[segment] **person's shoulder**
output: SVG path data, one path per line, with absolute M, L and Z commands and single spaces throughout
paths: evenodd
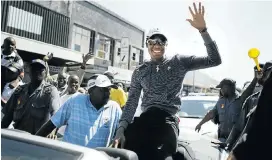
M 192 57 L 192 55 L 189 55 L 177 54 L 177 53 L 173 55 L 175 56 L 171 56 L 173 57 L 168 59 L 173 61 L 174 60 L 181 60 L 186 59 Z
M 47 82 L 45 82 L 43 86 L 43 88 L 45 92 L 45 93 L 49 93 L 56 92 L 58 93 L 58 89 L 53 85 Z
M 148 65 L 150 62 L 150 60 L 146 60 L 143 64 L 140 65 L 135 68 L 134 72 L 138 72 L 148 67 Z
M 85 94 L 77 94 L 75 95 L 74 95 L 67 100 L 66 102 L 67 102 L 71 104 L 72 102 L 72 104 L 78 106 L 76 107 L 80 106 L 84 106 L 81 104 L 85 104 L 86 100 L 90 99 L 89 98 L 89 96 Z
M 259 92 L 257 92 L 252 94 L 246 98 L 245 102 L 249 101 L 255 98 L 258 98 L 259 94 L 261 93 Z
M 14 92 L 14 94 L 20 94 L 23 90 L 27 88 L 28 84 L 21 84 L 23 85 L 18 85 Z
M 121 110 L 120 105 L 115 101 L 111 100 L 110 99 L 106 105 L 108 105 L 106 106 L 111 108 L 114 109 Z
M 80 93 L 76 93 L 70 98 L 75 100 L 78 101 L 85 100 L 89 98 L 89 95 Z
M 250 97 L 254 97 L 252 98 L 258 97 L 261 92 L 259 91 L 257 92 L 252 94 Z
M 17 49 L 15 52 L 15 57 L 19 58 L 18 59 L 18 60 L 22 60 L 21 56 L 18 54 Z

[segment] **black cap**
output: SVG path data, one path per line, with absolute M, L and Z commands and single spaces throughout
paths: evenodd
M 46 68 L 46 64 L 43 60 L 39 59 L 36 59 L 32 60 L 32 61 L 30 65 L 36 64 L 40 64 L 41 65 L 45 67 L 43 68 Z
M 236 81 L 233 80 L 229 78 L 226 78 L 224 79 L 219 83 L 220 84 L 215 87 L 218 88 L 222 88 L 223 85 L 231 85 L 235 86 L 236 85 Z

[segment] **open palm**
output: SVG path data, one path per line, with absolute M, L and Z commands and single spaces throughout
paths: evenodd
M 201 31 L 206 28 L 206 23 L 204 19 L 204 16 L 205 10 L 204 6 L 201 5 L 201 3 L 199 3 L 199 7 L 198 10 L 195 3 L 193 3 L 194 11 L 194 13 L 190 6 L 189 5 L 189 9 L 193 19 L 187 19 L 187 20 L 192 26 L 200 31 Z

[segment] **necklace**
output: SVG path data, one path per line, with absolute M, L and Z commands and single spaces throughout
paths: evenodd
M 156 68 L 157 72 L 159 71 L 159 66 L 158 64 Z

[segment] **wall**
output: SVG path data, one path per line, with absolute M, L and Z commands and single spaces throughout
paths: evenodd
M 144 32 L 128 24 L 103 10 L 88 2 L 84 1 L 78 1 L 73 3 L 71 21 L 80 25 L 81 25 L 98 32 L 115 39 L 119 39 L 119 40 L 123 37 L 129 37 L 130 41 L 130 44 L 132 44 L 136 46 L 141 48 L 143 44 L 143 36 Z
M 32 1 L 45 7 L 58 12 L 69 17 L 71 12 L 71 8 L 72 2 L 70 1 L 54 1 L 50 0 L 52 1 L 47 0 L 49 1 L 45 1 L 29 0 Z

